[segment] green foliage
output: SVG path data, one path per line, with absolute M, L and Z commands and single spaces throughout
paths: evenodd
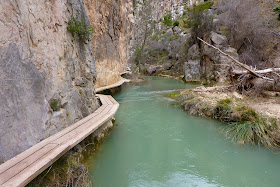
M 239 121 L 243 122 L 254 121 L 258 120 L 259 115 L 257 114 L 255 110 L 252 109 L 245 106 L 243 106 L 236 109 L 236 111 L 238 111 L 240 115 L 240 117 Z
M 172 21 L 172 17 L 170 13 L 166 14 L 168 15 L 165 15 L 163 20 L 160 21 L 167 26 L 172 27 L 170 26 L 175 26 L 173 27 L 178 26 L 179 26 L 180 22 L 178 20 Z
M 169 94 L 168 97 L 175 100 L 180 96 L 180 93 L 171 93 L 173 94 Z
M 230 30 L 225 26 L 221 26 L 220 29 L 221 34 L 225 36 L 229 39 L 230 37 Z
M 276 6 L 273 10 L 273 12 L 278 12 L 278 19 L 280 22 L 280 5 Z
M 212 7 L 214 3 L 211 1 L 206 1 L 202 3 L 197 5 L 194 5 L 193 10 L 194 8 L 200 11 L 202 11 L 212 8 Z
M 138 66 L 139 65 L 141 56 L 142 50 L 141 46 L 139 47 L 135 50 L 135 57 L 136 65 Z
M 193 44 L 196 40 L 197 42 L 197 37 L 202 37 L 205 35 L 209 34 L 212 28 L 213 18 L 213 17 L 208 15 L 207 10 L 211 8 L 213 4 L 213 2 L 211 1 L 207 1 L 194 6 L 190 8 L 187 8 L 187 18 L 183 20 L 184 24 L 183 28 L 190 28 L 191 30 L 192 42 Z
M 232 100 L 230 99 L 224 99 L 219 101 L 214 109 L 213 117 L 220 120 L 225 122 L 229 122 L 232 121 L 231 115 L 232 111 L 232 109 L 230 105 L 232 102 Z
M 220 100 L 218 103 L 218 104 L 227 105 L 233 102 L 232 101 L 231 99 L 222 99 L 224 100 Z
M 263 118 L 259 116 L 258 117 L 255 121 L 249 122 L 242 122 L 232 123 L 223 129 L 223 130 L 226 134 L 227 137 L 231 137 L 233 142 L 243 143 L 252 144 L 263 145 L 267 147 L 272 148 L 278 147 L 278 143 L 275 139 L 272 134 L 269 133 L 269 126 L 267 125 L 267 121 Z
M 51 107 L 53 111 L 59 111 L 60 107 L 60 99 L 52 99 L 50 102 L 50 107 Z
M 179 34 L 175 34 L 171 35 L 169 39 L 168 40 L 168 41 L 172 41 L 179 38 Z
M 163 21 L 162 22 L 167 26 L 172 26 L 173 24 L 172 17 L 170 13 L 166 15 L 165 14 Z
M 84 20 L 80 21 L 78 17 L 78 15 L 75 16 L 77 17 L 71 17 L 71 18 L 68 23 L 67 30 L 68 31 L 72 34 L 73 38 L 76 34 L 81 40 L 85 41 L 88 40 L 86 41 L 90 40 L 90 37 L 94 30 L 90 25 L 86 24 Z
M 179 24 L 180 24 L 178 20 L 174 21 L 173 24 L 174 28 L 175 26 L 179 26 Z
M 238 121 L 230 124 L 223 129 L 223 130 L 226 134 L 226 136 L 231 137 L 233 142 L 262 145 L 271 148 L 277 147 L 279 143 L 269 131 L 274 128 L 278 128 L 277 127 L 275 119 L 267 119 L 258 114 L 257 112 L 252 109 L 245 106 L 243 106 L 236 109 L 236 110 L 239 114 L 241 117 Z

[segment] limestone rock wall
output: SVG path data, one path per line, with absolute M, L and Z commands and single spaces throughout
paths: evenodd
M 94 47 L 95 51 L 95 57 L 97 74 L 97 78 L 96 87 L 112 84 L 118 81 L 120 77 L 120 73 L 124 71 L 127 66 L 127 62 L 129 54 L 129 44 L 132 33 L 133 12 L 132 0 L 84 0 L 87 12 L 89 16 L 90 22 L 92 26 L 95 30 L 93 34 L 93 38 L 92 43 Z
M 7 1 L 0 1 L 0 117 L 0 164 L 4 161 L 9 159 L 49 136 L 72 124 L 76 121 L 86 116 L 94 111 L 98 106 L 95 96 L 94 85 L 96 78 L 96 73 L 93 46 L 91 42 L 85 43 L 74 37 L 66 30 L 67 24 L 71 16 L 76 15 L 83 18 L 88 24 L 89 22 L 82 0 L 11 0 Z M 58 103 L 59 111 L 54 111 L 50 106 L 54 100 Z M 98 59 L 101 59 L 102 54 L 98 53 Z M 104 28 L 100 26 L 100 31 Z M 113 27 L 111 32 L 115 32 Z M 111 44 L 111 48 L 116 47 Z M 106 54 L 111 54 L 110 50 Z
M 146 25 L 148 25 L 148 30 L 152 29 L 148 34 L 153 35 L 158 31 L 162 31 L 163 24 L 160 23 L 160 20 L 163 19 L 166 14 L 170 13 L 172 17 L 172 20 L 176 20 L 183 15 L 184 10 L 185 6 L 190 6 L 196 3 L 202 2 L 205 0 L 151 0 L 147 1 L 141 0 L 134 0 L 134 30 L 133 35 L 130 46 L 131 47 L 130 52 L 130 56 L 131 58 L 138 47 L 142 44 L 144 39 L 146 29 Z

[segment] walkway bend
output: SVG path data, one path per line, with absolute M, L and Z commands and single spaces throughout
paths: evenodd
M 130 82 L 130 80 L 126 79 L 121 77 L 121 80 L 111 85 L 102 87 L 96 88 L 96 93 L 102 92 L 102 91 L 117 87 L 118 87 L 127 82 Z
M 102 125 L 110 120 L 114 115 L 118 109 L 119 105 L 112 96 L 102 95 L 97 95 L 100 99 L 102 106 L 93 113 L 74 124 L 52 136 L 44 140 L 37 144 L 20 154 L 4 163 L 0 167 L 0 186 L 6 187 L 15 186 L 25 186 L 35 178 L 42 172 L 50 166 L 64 154 L 87 137 L 96 130 Z

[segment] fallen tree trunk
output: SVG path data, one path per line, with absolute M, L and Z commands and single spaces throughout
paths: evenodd
M 276 72 L 280 72 L 280 68 L 270 68 L 268 69 L 254 71 L 258 74 L 264 74 Z M 243 71 L 233 70 L 232 72 L 237 75 L 239 75 L 249 73 L 248 71 Z
M 251 74 L 255 76 L 256 77 L 261 78 L 265 80 L 275 82 L 275 80 L 267 77 L 265 77 L 259 74 L 255 71 L 249 68 L 250 67 L 240 62 L 233 57 L 228 54 L 224 52 L 218 48 L 210 44 L 198 37 L 197 38 L 205 44 L 211 47 L 212 48 L 213 48 L 219 52 L 223 55 L 230 59 L 236 64 L 247 71 Z
M 250 94 L 254 92 L 256 93 L 260 93 L 264 91 L 280 91 L 280 84 L 279 80 L 280 76 L 278 73 L 280 72 L 280 68 L 270 68 L 262 70 L 254 70 L 247 65 L 240 62 L 233 57 L 228 54 L 224 52 L 220 49 L 206 42 L 200 38 L 198 38 L 199 40 L 208 46 L 216 50 L 223 55 L 232 60 L 233 63 L 236 64 L 243 69 L 244 69 L 244 71 L 235 69 L 231 69 L 230 73 L 229 73 L 231 80 L 231 81 L 236 88 L 238 90 L 242 93 L 248 93 Z M 271 77 L 265 77 L 269 75 Z

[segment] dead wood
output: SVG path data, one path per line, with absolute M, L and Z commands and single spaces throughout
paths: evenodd
M 259 70 L 254 71 L 258 74 L 262 74 L 273 73 L 280 72 L 280 68 L 267 68 L 269 69 Z M 231 72 L 237 75 L 239 75 L 249 73 L 248 71 L 242 71 L 234 70 Z
M 280 81 L 279 83 L 280 76 L 278 73 L 280 72 L 280 68 L 270 68 L 262 70 L 256 70 L 251 67 L 247 65 L 242 63 L 220 49 L 208 43 L 200 38 L 198 38 L 200 41 L 207 45 L 216 50 L 223 55 L 232 60 L 233 63 L 236 64 L 243 69 L 245 70 L 241 70 L 231 69 L 230 74 L 231 81 L 232 83 L 236 88 L 239 92 L 243 93 L 245 92 L 250 94 L 255 93 L 260 93 L 266 90 L 267 91 L 280 91 Z
M 267 77 L 265 77 L 259 74 L 253 70 L 248 66 L 240 62 L 233 57 L 228 54 L 224 52 L 218 48 L 208 43 L 200 38 L 197 38 L 205 44 L 213 48 L 218 51 L 223 55 L 230 59 L 236 64 L 247 71 L 251 74 L 259 78 L 261 78 L 265 80 L 272 81 L 274 82 L 274 79 L 271 79 Z

